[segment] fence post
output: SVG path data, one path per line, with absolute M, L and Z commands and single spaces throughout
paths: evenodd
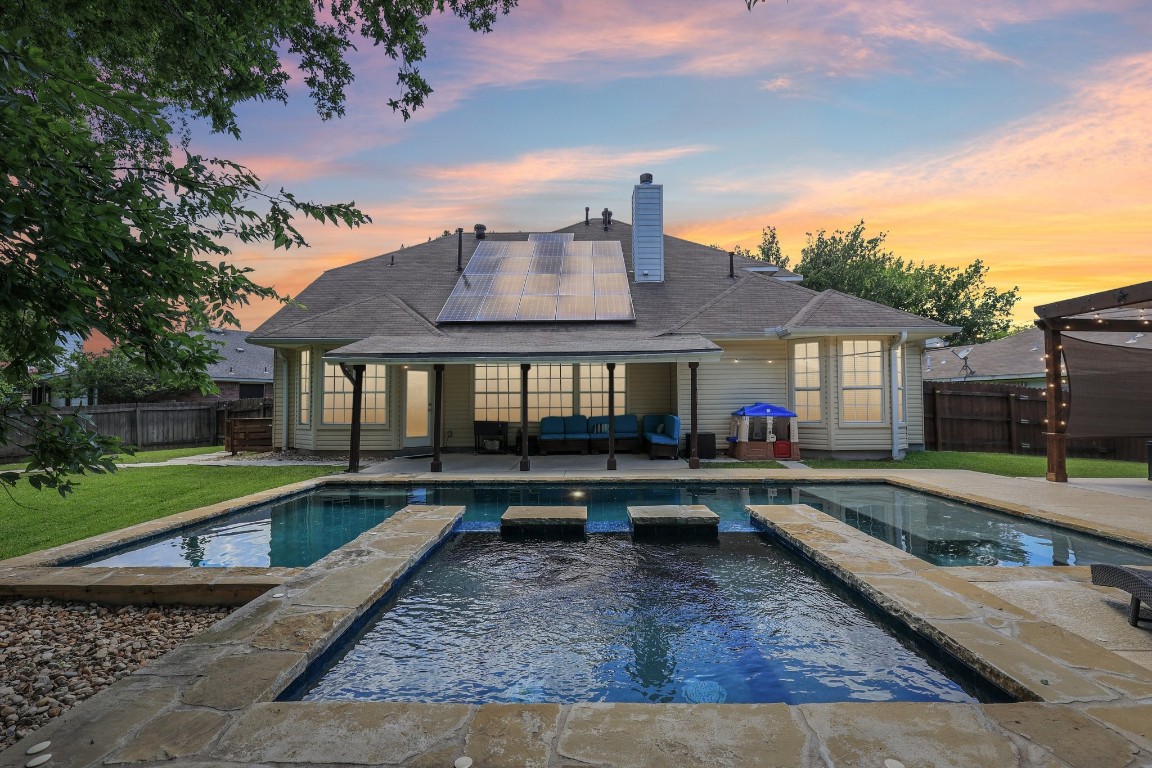
M 1018 434 L 1017 430 L 1018 414 L 1018 398 L 1016 394 L 1012 393 L 1008 393 L 1009 433 L 1010 449 L 1010 453 L 1014 454 L 1018 453 Z
M 134 434 L 135 438 L 134 443 L 138 449 L 144 449 L 143 437 L 141 404 L 137 402 L 134 406 Z
M 942 398 L 939 388 L 933 389 L 934 415 L 934 434 L 936 446 L 935 447 L 936 451 L 941 451 L 943 443 L 942 436 L 942 419 L 941 414 Z

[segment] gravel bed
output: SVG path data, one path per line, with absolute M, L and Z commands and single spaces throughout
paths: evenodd
M 0 601 L 0 751 L 70 708 L 199 633 L 228 614 L 233 609 L 216 607 L 144 606 L 114 607 L 47 600 Z

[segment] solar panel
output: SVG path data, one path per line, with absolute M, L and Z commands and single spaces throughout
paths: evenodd
M 530 233 L 527 241 L 487 241 L 479 243 L 468 264 L 438 316 L 437 322 L 479 322 L 618 321 L 635 319 L 623 256 L 619 241 L 575 242 L 572 233 Z

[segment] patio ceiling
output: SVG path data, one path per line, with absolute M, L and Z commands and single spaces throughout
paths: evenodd
M 323 356 L 326 361 L 354 364 L 566 363 L 573 362 L 697 362 L 720 359 L 722 348 L 700 335 L 646 336 L 642 335 L 549 333 L 528 331 L 487 335 L 471 334 L 433 336 L 374 336 L 330 351 Z

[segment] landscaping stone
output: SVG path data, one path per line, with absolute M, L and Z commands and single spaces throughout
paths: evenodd
M 202 631 L 225 615 L 228 609 L 142 606 L 112 608 L 105 606 L 44 600 L 0 601 L 0 750 L 28 735 L 89 697 L 105 689 L 134 670 L 155 661 L 188 638 Z

